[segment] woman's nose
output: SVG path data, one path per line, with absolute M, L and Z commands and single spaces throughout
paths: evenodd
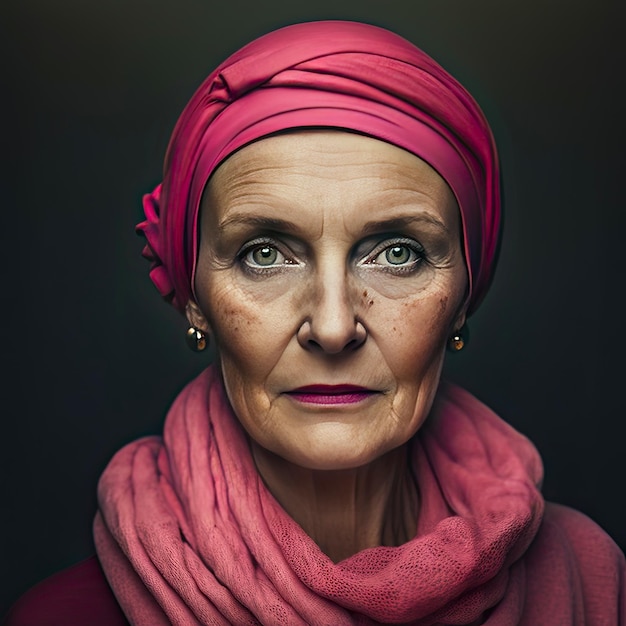
M 357 316 L 358 303 L 351 292 L 344 277 L 333 277 L 325 279 L 321 279 L 319 289 L 315 289 L 309 305 L 311 309 L 306 319 L 299 329 L 297 337 L 301 346 L 309 350 L 319 350 L 329 354 L 337 354 L 347 350 L 355 350 L 363 344 L 367 336 L 366 328 Z

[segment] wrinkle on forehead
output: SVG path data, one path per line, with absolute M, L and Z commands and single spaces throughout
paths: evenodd
M 320 219 L 318 237 L 332 223 L 346 230 L 354 220 L 377 222 L 389 207 L 388 219 L 403 213 L 419 213 L 446 231 L 460 231 L 460 214 L 454 197 L 447 184 L 427 163 L 405 150 L 373 138 L 340 131 L 319 131 L 298 132 L 267 137 L 245 147 L 228 158 L 213 175 L 203 196 L 202 211 L 210 212 L 212 228 L 222 228 L 239 213 L 260 217 L 289 219 L 292 207 L 299 218 L 313 218 Z M 372 213 L 372 220 L 366 220 L 368 213 Z

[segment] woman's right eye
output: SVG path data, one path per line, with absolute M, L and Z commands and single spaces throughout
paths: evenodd
M 251 268 L 257 269 L 262 268 L 270 268 L 289 264 L 289 260 L 285 257 L 275 245 L 266 242 L 261 244 L 251 246 L 243 250 L 240 257 L 245 264 Z

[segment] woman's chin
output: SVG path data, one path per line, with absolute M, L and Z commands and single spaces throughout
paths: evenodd
M 328 433 L 332 435 L 303 442 L 299 445 L 292 444 L 287 447 L 275 450 L 276 454 L 290 463 L 309 470 L 326 471 L 336 471 L 354 469 L 364 466 L 374 461 L 396 446 L 390 443 L 386 445 L 381 441 L 377 441 L 375 446 L 367 446 L 344 433 Z

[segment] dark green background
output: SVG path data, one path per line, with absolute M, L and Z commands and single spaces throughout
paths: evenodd
M 113 453 L 128 440 L 159 430 L 168 405 L 182 385 L 203 367 L 204 359 L 188 352 L 183 342 L 184 322 L 161 300 L 149 281 L 133 226 L 141 217 L 141 195 L 158 183 L 162 158 L 175 119 L 197 85 L 220 60 L 255 36 L 290 22 L 328 18 L 358 19 L 388 27 L 420 45 L 466 84 L 487 112 L 500 145 L 505 180 L 506 220 L 500 267 L 491 294 L 471 322 L 471 346 L 450 364 L 448 375 L 466 386 L 537 443 L 546 465 L 545 493 L 549 498 L 581 509 L 605 528 L 622 546 L 626 545 L 625 465 L 624 352 L 626 348 L 624 231 L 626 221 L 623 185 L 626 178 L 623 1 L 486 0 L 255 2 L 192 0 L 41 0 L 4 2 L 0 21 L 3 68 L 1 197 L 3 289 L 1 476 L 0 613 L 20 592 L 45 576 L 92 553 L 90 526 L 94 512 L 96 479 Z

